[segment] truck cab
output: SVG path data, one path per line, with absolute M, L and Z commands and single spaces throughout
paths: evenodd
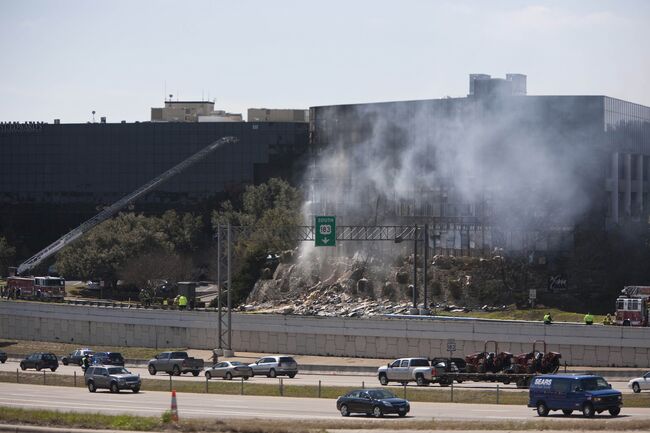
M 427 358 L 401 358 L 393 361 L 385 366 L 379 367 L 377 374 L 379 380 L 382 385 L 386 385 L 390 382 L 399 382 L 405 384 L 414 380 L 420 386 L 426 386 L 434 380 L 435 373 L 434 369 Z
M 616 313 L 615 322 L 617 325 L 628 326 L 648 326 L 648 307 L 647 298 L 620 296 L 616 302 Z

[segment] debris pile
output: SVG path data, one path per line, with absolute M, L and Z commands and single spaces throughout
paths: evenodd
M 408 314 L 412 304 L 412 257 L 403 257 L 389 265 L 383 260 L 356 255 L 352 257 L 299 257 L 297 252 L 284 252 L 275 267 L 265 267 L 262 278 L 256 283 L 241 310 L 268 313 L 314 316 L 365 317 L 389 314 Z M 485 286 L 498 289 L 501 285 L 496 279 L 502 276 L 502 258 L 498 256 L 487 259 L 434 256 L 430 263 L 428 286 L 428 308 L 454 312 L 469 312 L 473 310 L 493 311 L 507 308 L 496 302 L 486 302 L 477 296 Z M 423 289 L 421 280 L 418 285 L 418 297 L 420 304 L 423 299 Z M 423 275 L 420 268 L 418 274 Z

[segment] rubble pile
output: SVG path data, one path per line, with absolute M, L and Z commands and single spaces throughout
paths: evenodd
M 241 309 L 246 311 L 314 316 L 362 317 L 390 314 L 408 314 L 412 304 L 412 257 L 404 257 L 389 265 L 383 260 L 356 255 L 352 257 L 299 257 L 295 251 L 282 253 L 276 265 L 266 267 Z M 438 256 L 431 258 L 428 281 L 430 308 L 448 311 L 460 311 L 467 312 L 478 309 L 489 311 L 504 309 L 499 298 L 490 296 L 494 293 L 507 293 L 509 281 L 505 280 L 504 259 L 500 256 L 485 258 Z M 424 298 L 421 280 L 418 286 L 420 303 Z M 418 269 L 418 274 L 422 276 L 422 269 Z

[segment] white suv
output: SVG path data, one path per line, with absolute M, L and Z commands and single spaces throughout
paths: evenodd
M 269 357 L 264 357 L 249 365 L 252 369 L 253 375 L 265 375 L 272 378 L 282 375 L 288 376 L 289 378 L 293 378 L 298 372 L 298 366 L 294 358 L 287 356 L 267 356 Z

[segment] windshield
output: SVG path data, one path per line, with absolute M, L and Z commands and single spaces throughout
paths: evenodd
M 368 393 L 373 399 L 380 399 L 395 398 L 395 395 L 390 392 L 386 390 L 369 390 Z
M 130 374 L 130 372 L 129 371 L 122 367 L 112 367 L 114 368 L 109 368 L 108 371 L 110 375 L 116 374 Z
M 595 378 L 581 379 L 581 387 L 586 391 L 593 391 L 600 390 L 609 389 L 609 385 L 606 380 L 600 377 Z

